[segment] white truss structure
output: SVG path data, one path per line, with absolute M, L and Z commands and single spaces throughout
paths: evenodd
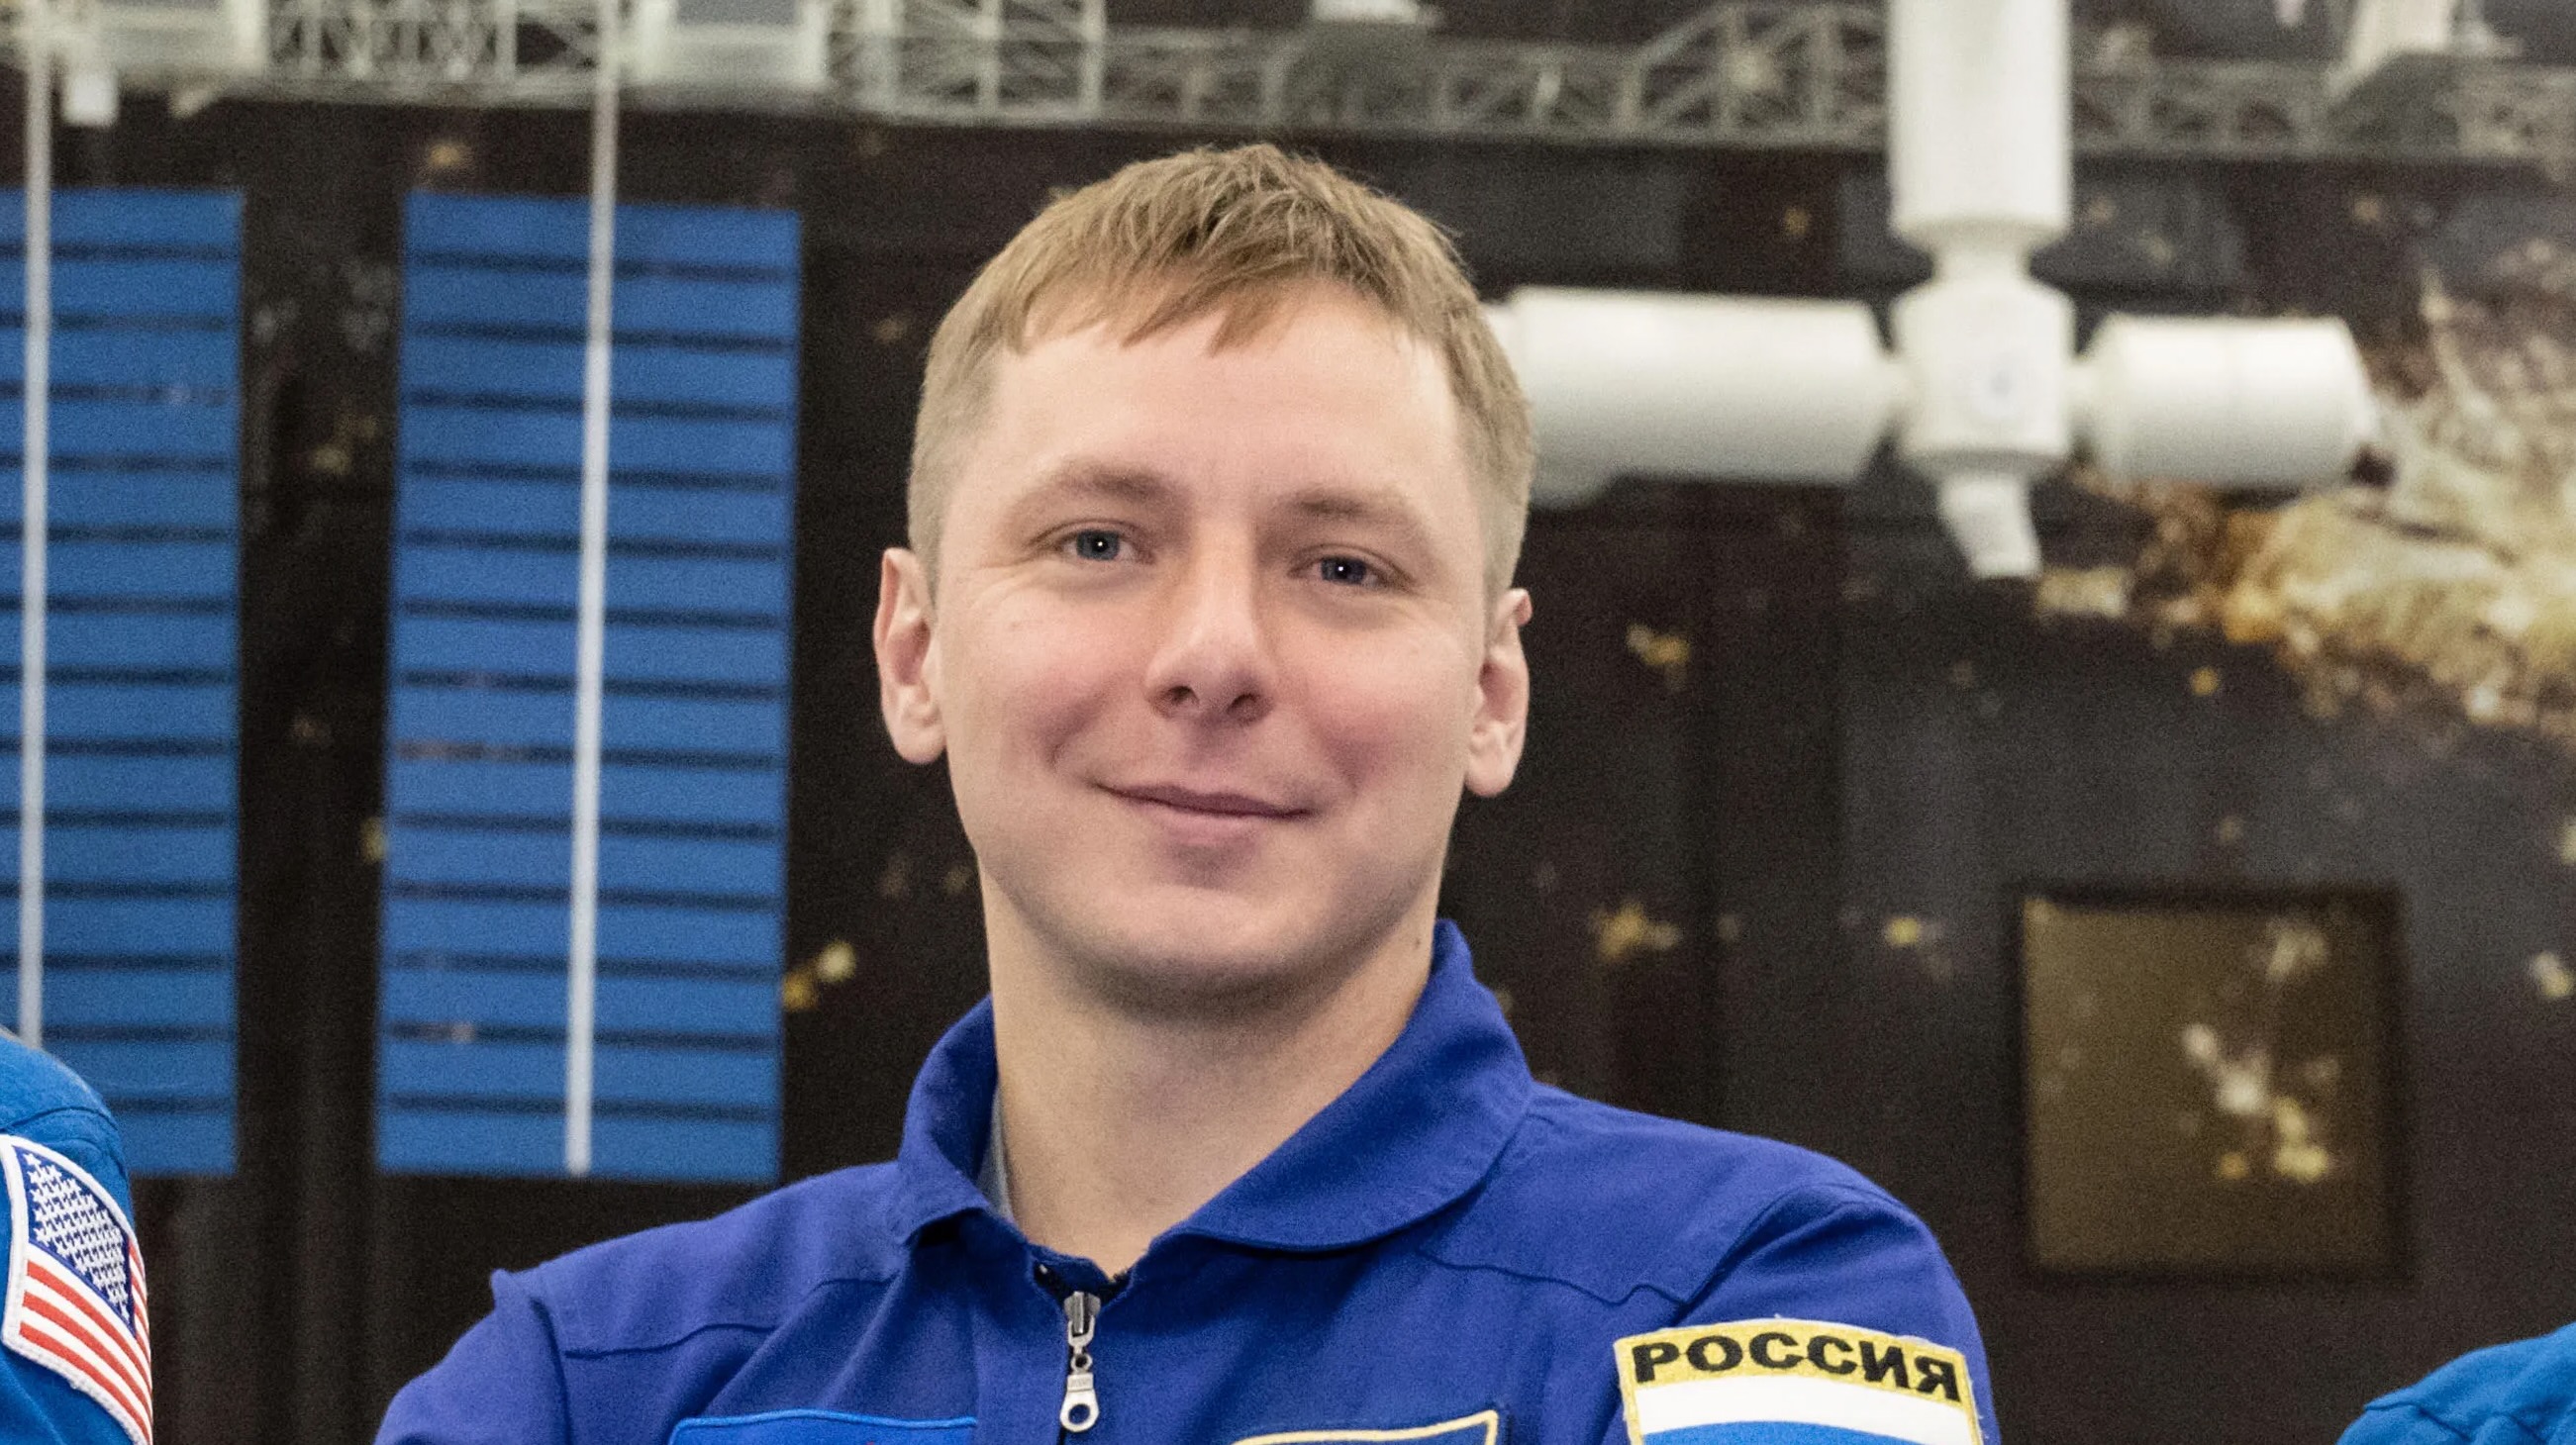
M 1389 135 L 1724 149 L 1872 150 L 1883 144 L 1886 78 L 1884 17 L 1877 4 L 1724 0 L 1640 46 L 1452 39 L 1410 25 L 1357 21 L 1282 30 L 1129 27 L 1110 24 L 1106 0 L 629 0 L 619 63 L 629 105 L 820 109 L 937 125 Z M 127 87 L 171 91 L 193 105 L 217 96 L 574 107 L 587 102 L 599 56 L 597 9 L 582 0 L 13 0 L 6 36 L 14 48 L 29 3 L 48 4 L 56 53 L 70 70 L 110 71 Z M 2084 153 L 2264 159 L 2379 157 L 2576 164 L 2576 70 L 2466 57 L 2404 67 L 2384 84 L 2340 85 L 2331 64 L 2161 59 L 2117 31 L 2080 40 L 2075 70 L 2075 140 Z

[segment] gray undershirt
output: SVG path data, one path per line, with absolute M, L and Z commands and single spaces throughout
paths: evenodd
M 990 1114 L 987 1148 L 978 1174 L 977 1183 L 995 1214 L 1006 1222 L 1015 1222 L 1011 1211 L 1007 1165 L 1004 1152 L 1001 1097 L 997 1086 Z

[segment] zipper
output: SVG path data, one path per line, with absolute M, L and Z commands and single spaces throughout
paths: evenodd
M 1068 1369 L 1059 1420 L 1064 1432 L 1078 1435 L 1091 1429 L 1099 1419 L 1100 1409 L 1094 1384 L 1093 1364 L 1089 1348 L 1093 1339 L 1100 1300 L 1088 1292 L 1077 1290 L 1067 1295 L 1063 1302 L 1068 1350 Z

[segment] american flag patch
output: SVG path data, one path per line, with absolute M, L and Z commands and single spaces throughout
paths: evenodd
M 143 1270 L 132 1227 L 112 1197 L 81 1167 L 51 1149 L 16 1136 L 0 1134 L 0 1174 L 5 1174 L 10 1229 L 5 1311 L 0 1311 L 0 1345 L 52 1371 L 104 1408 L 136 1445 L 150 1445 L 152 1430 L 150 1351 Z

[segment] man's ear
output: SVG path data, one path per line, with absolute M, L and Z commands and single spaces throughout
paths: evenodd
M 889 548 L 883 554 L 873 638 L 885 722 L 896 751 L 910 763 L 927 764 L 939 758 L 945 749 L 944 722 L 939 708 L 937 655 L 933 647 L 930 585 L 919 557 L 906 548 Z
M 1478 796 L 1491 797 L 1501 793 L 1511 782 L 1523 749 L 1531 684 L 1528 666 L 1521 644 L 1520 629 L 1532 615 L 1532 602 L 1526 589 L 1512 588 L 1499 599 L 1492 618 L 1478 680 L 1478 702 L 1469 742 L 1466 787 Z

